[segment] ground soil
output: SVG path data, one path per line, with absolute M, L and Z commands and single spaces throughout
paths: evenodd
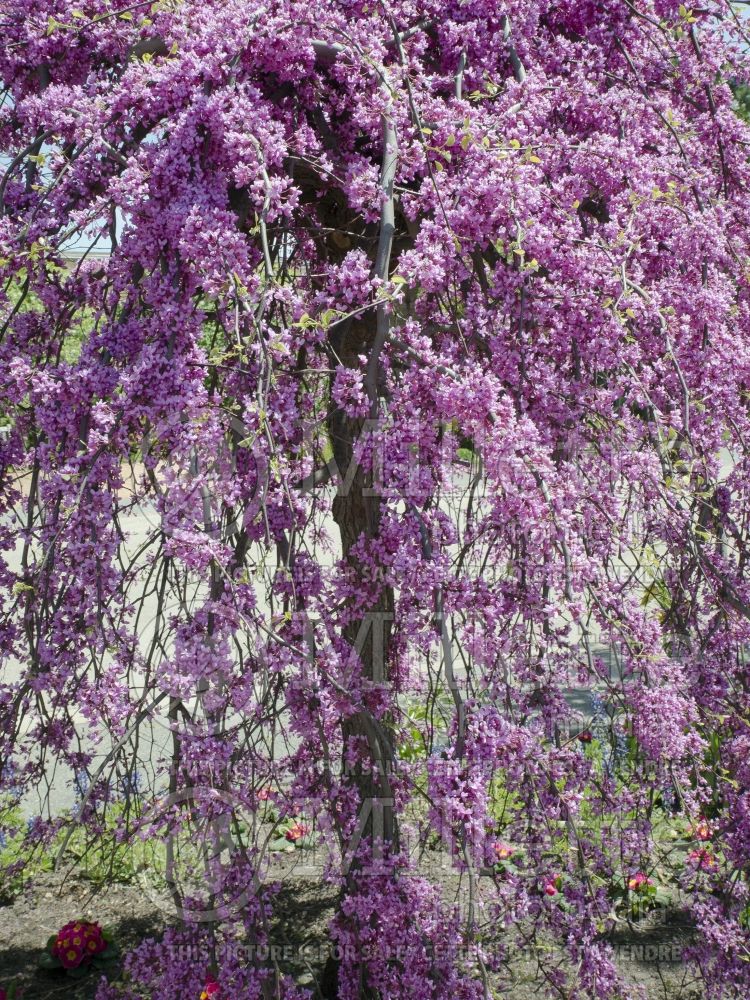
M 91 919 L 113 928 L 119 945 L 126 951 L 145 937 L 161 933 L 170 916 L 155 898 L 137 884 L 113 884 L 99 890 L 82 877 L 74 874 L 46 873 L 38 877 L 15 900 L 0 907 L 0 985 L 15 977 L 22 984 L 23 1000 L 92 1000 L 96 990 L 96 978 L 73 982 L 64 973 L 40 970 L 37 962 L 48 938 L 64 923 L 75 918 Z M 673 908 L 620 931 L 613 939 L 620 969 L 633 985 L 641 987 L 648 1000 L 698 1000 L 704 995 L 695 982 L 693 971 L 682 960 L 682 952 L 693 934 L 685 913 Z M 276 904 L 273 938 L 296 953 L 300 945 L 325 942 L 326 927 L 334 910 L 335 892 L 309 876 L 287 871 Z M 537 963 L 520 957 L 511 964 L 512 982 L 504 985 L 501 995 L 516 1000 L 528 1000 L 541 994 Z M 293 961 L 285 969 L 301 983 L 312 989 L 323 973 L 320 963 Z
M 98 890 L 83 878 L 53 873 L 39 875 L 11 904 L 0 907 L 0 985 L 16 977 L 22 987 L 22 1000 L 88 1000 L 93 997 L 96 989 L 95 977 L 76 982 L 60 971 L 46 971 L 38 968 L 39 959 L 49 937 L 68 921 L 79 918 L 92 920 L 114 929 L 118 943 L 125 949 L 132 947 L 145 936 L 159 932 L 164 927 L 160 913 L 136 885 L 112 885 Z

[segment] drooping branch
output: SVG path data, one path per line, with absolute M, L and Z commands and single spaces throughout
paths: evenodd
M 389 275 L 389 268 L 395 233 L 395 207 L 394 184 L 398 159 L 397 136 L 394 123 L 388 109 L 384 115 L 383 122 L 383 151 L 380 181 L 380 195 L 382 199 L 378 245 L 372 272 L 374 277 L 379 280 L 378 290 L 387 282 Z M 390 324 L 388 306 L 381 295 L 377 305 L 377 319 L 375 336 L 368 360 L 365 383 L 371 407 L 371 418 L 377 417 L 378 399 L 378 385 L 381 353 L 388 336 Z
M 509 56 L 514 77 L 517 83 L 523 83 L 526 78 L 526 71 L 514 45 L 510 40 L 511 32 L 511 25 L 508 15 L 503 15 L 501 19 L 501 25 L 504 39 L 508 47 Z
M 462 51 L 460 55 L 457 69 L 454 80 L 455 86 L 455 95 L 457 100 L 462 100 L 463 90 L 463 80 L 467 61 L 466 56 L 466 52 Z

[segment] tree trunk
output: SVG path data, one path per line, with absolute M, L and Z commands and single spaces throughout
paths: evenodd
M 359 559 L 352 555 L 352 548 L 359 539 L 377 539 L 380 529 L 382 499 L 377 494 L 377 470 L 365 469 L 356 464 L 355 447 L 360 434 L 369 434 L 371 427 L 364 420 L 350 417 L 331 401 L 327 424 L 339 477 L 338 491 L 333 503 L 333 516 L 340 532 L 343 556 L 352 575 L 359 573 Z M 390 788 L 390 773 L 393 755 L 389 724 L 380 724 L 367 713 L 361 712 L 342 722 L 344 742 L 356 736 L 364 736 L 370 748 L 371 764 L 377 765 L 380 775 L 374 778 L 371 768 L 358 768 L 352 778 L 357 782 L 365 826 L 358 831 L 362 837 L 379 837 L 396 846 L 397 831 Z M 364 617 L 355 619 L 344 628 L 343 635 L 351 649 L 356 650 L 361 663 L 363 677 L 368 681 L 388 683 L 388 661 L 394 600 L 392 586 L 383 584 Z M 368 356 L 375 333 L 375 314 L 371 312 L 345 325 L 332 338 L 336 355 L 347 368 L 361 369 L 360 355 Z

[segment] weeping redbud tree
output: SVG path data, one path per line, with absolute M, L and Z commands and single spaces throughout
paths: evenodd
M 113 852 L 144 837 L 164 848 L 166 888 L 182 920 L 126 958 L 127 985 L 101 985 L 100 998 L 196 998 L 209 977 L 230 998 L 311 996 L 267 950 L 279 912 L 276 841 L 307 841 L 333 904 L 327 935 L 332 957 L 312 969 L 322 995 L 346 998 L 479 998 L 504 994 L 518 947 L 535 947 L 539 988 L 559 997 L 631 997 L 608 942 L 655 886 L 690 909 L 697 932 L 690 959 L 712 996 L 747 996 L 750 989 L 750 678 L 745 653 L 750 635 L 750 412 L 750 135 L 732 95 L 748 78 L 742 9 L 716 0 L 691 9 L 672 0 L 321 0 L 168 0 L 117 5 L 113 0 L 3 0 L 0 219 L 2 577 L 0 731 L 4 816 L 31 808 L 24 848 L 67 856 L 71 837 L 110 838 Z M 197 884 L 180 881 L 177 847 L 187 828 L 202 846 Z M 80 791 L 74 808 L 55 809 L 55 787 L 74 780 Z

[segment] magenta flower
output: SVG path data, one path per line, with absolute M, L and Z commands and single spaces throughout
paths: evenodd
M 318 830 L 332 848 L 358 843 L 341 893 L 338 863 L 320 867 L 337 900 L 330 925 L 342 995 L 482 998 L 470 926 L 440 902 L 443 886 L 397 843 L 418 814 L 425 845 L 495 864 L 501 891 L 481 919 L 499 927 L 512 905 L 551 944 L 544 981 L 557 981 L 555 950 L 581 928 L 566 992 L 598 999 L 623 994 L 609 951 L 585 936 L 600 921 L 601 895 L 583 890 L 556 851 L 576 817 L 596 816 L 585 855 L 597 886 L 613 879 L 636 911 L 655 903 L 657 887 L 631 864 L 651 857 L 654 819 L 680 800 L 695 828 L 686 863 L 707 995 L 750 994 L 750 963 L 740 963 L 750 932 L 713 889 L 717 866 L 739 869 L 750 852 L 750 731 L 736 692 L 745 692 L 750 529 L 750 114 L 747 25 L 726 0 L 599 3 L 570 0 L 394 0 L 390 3 L 198 0 L 167 4 L 70 0 L 11 0 L 0 58 L 0 659 L 0 797 L 32 801 L 50 773 L 93 776 L 75 819 L 90 827 L 110 811 L 110 788 L 88 737 L 116 749 L 109 771 L 166 725 L 171 736 L 143 773 L 155 805 L 117 826 L 157 843 L 209 836 L 210 850 L 184 904 L 263 941 L 277 885 L 246 893 L 265 873 L 264 848 L 301 852 Z M 150 941 L 125 963 L 132 995 L 217 1000 L 218 983 Z M 272 964 L 224 958 L 222 994 L 303 996 Z M 111 954 L 95 924 L 62 927 L 42 960 L 73 970 Z M 39 816 L 9 835 L 40 851 L 58 838 L 58 820 Z M 268 823 L 245 823 L 245 812 L 274 813 L 283 793 L 290 805 L 268 846 Z M 571 716 L 570 684 L 592 692 L 591 714 Z M 530 860 L 531 906 L 515 876 L 518 859 Z M 580 648 L 589 626 L 611 649 Z
M 95 923 L 84 921 L 71 921 L 60 929 L 50 950 L 53 957 L 58 959 L 62 966 L 66 969 L 74 969 L 86 964 L 92 959 L 106 950 L 107 946 L 101 927 Z
M 553 875 L 544 882 L 543 886 L 543 890 L 546 895 L 552 897 L 558 894 L 561 880 L 559 875 Z
M 200 996 L 200 1000 L 220 1000 L 220 986 L 213 976 L 209 975 L 206 980 L 203 990 Z

